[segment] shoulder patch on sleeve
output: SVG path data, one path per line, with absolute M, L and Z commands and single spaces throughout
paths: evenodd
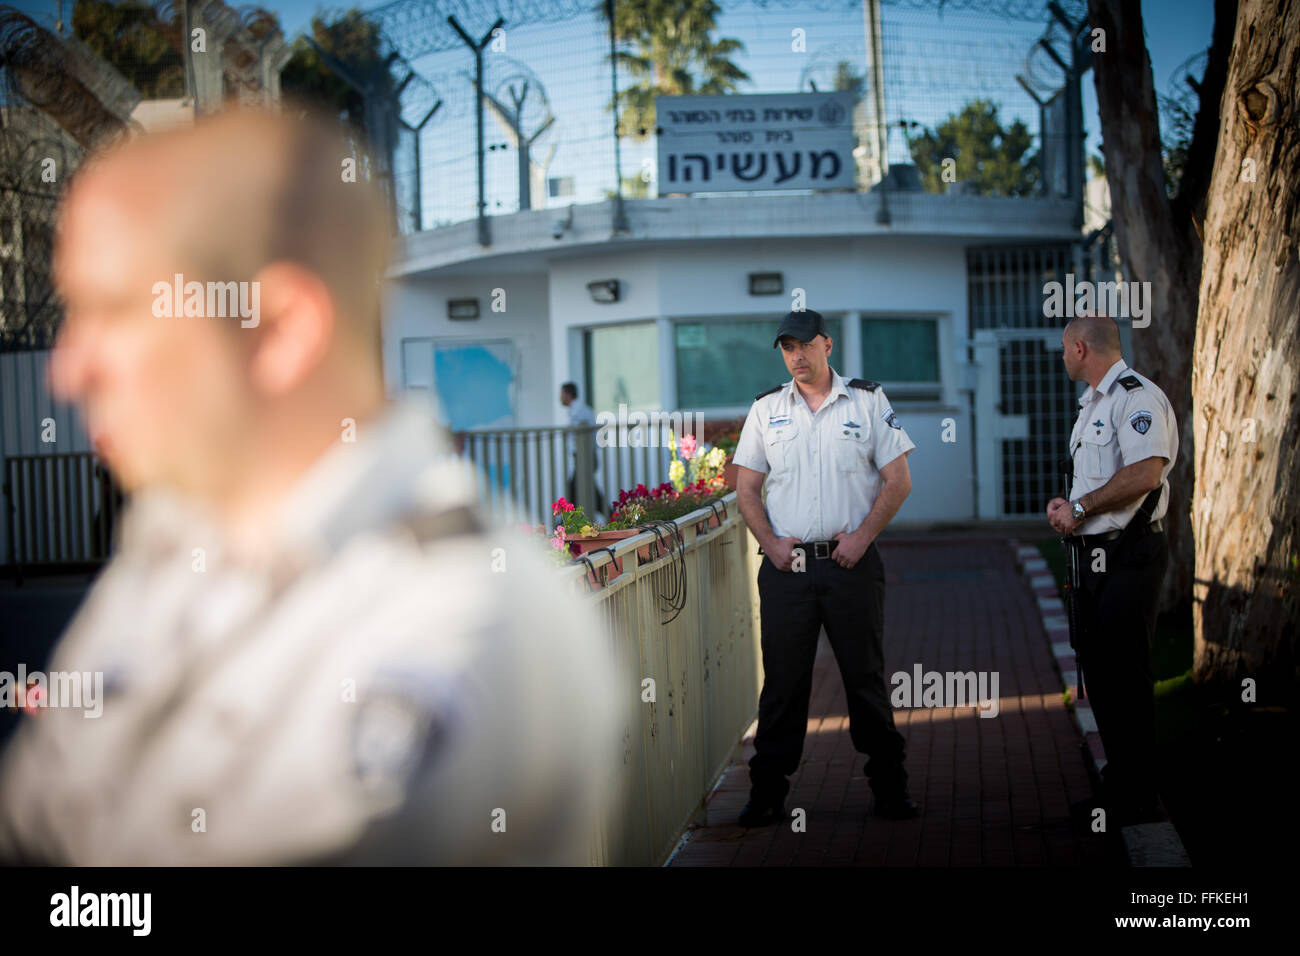
M 776 392 L 785 386 L 783 382 L 782 384 L 769 389 L 755 396 L 755 401 L 756 401 L 768 395 Z
M 879 387 L 879 383 L 861 379 L 855 378 L 850 380 L 847 384 L 851 387 L 873 391 Z
M 1136 376 L 1130 375 L 1118 377 L 1117 382 L 1129 391 L 1142 388 L 1142 383 Z
M 1138 410 L 1129 417 L 1129 421 L 1134 430 L 1141 434 L 1145 435 L 1149 429 L 1152 423 L 1152 413 L 1147 410 Z
M 364 689 L 357 704 L 352 727 L 352 769 L 355 778 L 367 789 L 398 792 L 446 748 L 452 727 L 455 723 L 454 700 L 449 690 L 411 675 L 404 675 L 401 679 L 390 677 Z

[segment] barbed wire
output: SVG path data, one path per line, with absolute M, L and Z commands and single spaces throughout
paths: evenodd
M 447 21 L 451 15 L 472 35 L 480 35 L 499 18 L 505 20 L 507 28 L 558 23 L 594 14 L 602 5 L 593 0 L 497 0 L 490 2 L 475 0 L 394 0 L 368 11 L 380 24 L 394 47 L 410 60 L 436 52 L 457 48 L 462 42 Z M 1047 11 L 1045 0 L 884 0 L 884 6 L 946 13 L 979 14 L 1002 19 L 1035 22 L 1042 21 Z M 796 9 L 823 12 L 835 10 L 861 10 L 863 0 L 718 0 L 723 11 L 748 7 Z M 1073 19 L 1082 19 L 1086 14 L 1086 3 L 1082 0 L 1062 0 L 1061 7 Z

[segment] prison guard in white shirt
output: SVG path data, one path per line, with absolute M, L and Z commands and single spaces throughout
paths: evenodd
M 855 531 L 868 515 L 882 486 L 879 470 L 914 447 L 880 385 L 856 379 L 847 382 L 832 368 L 832 390 L 815 415 L 809 409 L 794 380 L 758 396 L 750 409 L 734 454 L 733 463 L 768 475 L 766 505 L 769 521 L 777 537 L 793 537 L 803 541 L 828 540 L 838 533 Z
M 566 594 L 533 542 L 484 526 L 469 509 L 473 484 L 426 408 L 398 406 L 326 454 L 302 480 L 275 520 L 274 546 L 260 559 L 234 556 L 206 516 L 174 499 L 139 494 L 125 517 L 123 543 L 56 649 L 51 671 L 104 672 L 102 715 L 53 708 L 25 717 L 0 766 L 0 859 L 89 865 L 266 864 L 305 862 L 431 864 L 583 864 L 587 829 L 605 806 L 602 767 L 618 760 L 636 685 L 613 671 L 607 634 L 589 606 Z
M 1161 473 L 1161 493 L 1151 521 L 1162 518 L 1167 511 L 1169 494 L 1168 477 L 1177 455 L 1179 441 L 1176 421 L 1170 404 L 1163 391 L 1150 380 L 1129 368 L 1120 358 L 1110 368 L 1095 389 L 1088 387 L 1079 400 L 1080 411 L 1069 441 L 1074 478 L 1070 492 L 1070 502 L 1106 485 L 1119 469 L 1151 457 L 1167 458 Z M 1122 529 L 1129 523 L 1144 500 L 1144 495 L 1124 507 L 1085 518 L 1074 534 L 1089 535 Z

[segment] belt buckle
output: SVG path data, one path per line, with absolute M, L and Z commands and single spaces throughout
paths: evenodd
M 826 541 L 817 541 L 813 543 L 814 551 L 814 558 L 819 559 L 829 558 L 830 554 L 830 543 Z

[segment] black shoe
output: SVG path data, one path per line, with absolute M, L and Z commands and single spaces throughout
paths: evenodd
M 773 803 L 759 802 L 752 797 L 740 815 L 738 822 L 743 827 L 749 828 L 767 826 L 780 822 L 788 817 L 783 803 Z
M 874 814 L 879 817 L 898 820 L 915 818 L 920 815 L 920 804 L 911 798 L 905 791 L 901 793 L 887 796 L 877 796 L 875 801 Z

